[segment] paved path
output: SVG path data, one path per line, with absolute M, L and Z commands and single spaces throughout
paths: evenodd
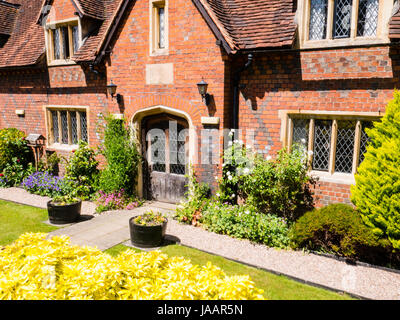
M 304 282 L 345 292 L 370 299 L 377 299 L 400 300 L 400 273 L 364 265 L 352 265 L 330 258 L 306 253 L 299 251 L 279 250 L 261 245 L 253 244 L 246 240 L 240 240 L 208 232 L 200 228 L 180 224 L 171 218 L 167 227 L 167 235 L 173 237 L 178 240 L 180 244 L 218 255 L 247 264 L 300 280 Z M 155 209 L 171 215 L 175 206 L 154 202 L 130 211 L 115 211 L 96 216 L 89 220 L 61 228 L 50 233 L 49 236 L 62 234 L 70 236 L 72 244 L 96 246 L 103 251 L 120 243 L 129 243 L 130 238 L 128 221 L 132 217 L 140 214 L 149 209 Z M 8 189 L 0 189 L 0 199 L 10 200 L 25 204 L 44 208 L 49 198 L 32 195 L 19 188 L 10 188 Z M 90 203 L 85 203 L 83 213 L 89 216 L 94 214 L 94 206 Z

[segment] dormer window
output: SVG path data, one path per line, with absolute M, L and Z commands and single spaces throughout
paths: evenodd
M 346 45 L 353 44 L 363 44 L 381 42 L 388 42 L 388 24 L 393 6 L 393 0 L 305 0 L 303 7 L 301 44 L 305 47 Z
M 71 59 L 78 50 L 80 46 L 81 40 L 78 21 L 74 20 L 69 22 L 52 24 L 46 28 L 47 47 L 47 51 L 48 59 L 49 64 L 53 64 L 68 63 L 73 61 Z

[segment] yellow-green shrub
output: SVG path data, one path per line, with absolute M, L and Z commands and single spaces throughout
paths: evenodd
M 226 276 L 222 270 L 210 263 L 205 266 L 192 265 L 189 261 L 181 257 L 169 257 L 159 251 L 138 253 L 128 249 L 115 258 L 95 248 L 70 245 L 68 237 L 63 236 L 46 239 L 46 233 L 25 233 L 12 244 L 0 249 L 0 299 L 25 299 L 36 300 L 50 299 L 54 300 L 83 299 L 144 299 L 148 300 L 209 299 L 215 300 L 224 299 L 263 299 L 261 290 L 257 289 L 248 276 Z

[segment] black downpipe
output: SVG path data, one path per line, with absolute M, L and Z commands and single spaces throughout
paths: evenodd
M 232 125 L 232 129 L 239 129 L 239 93 L 240 87 L 241 73 L 247 69 L 249 68 L 253 61 L 253 54 L 248 54 L 248 60 L 246 64 L 243 67 L 239 69 L 234 72 L 233 81 L 233 106 Z

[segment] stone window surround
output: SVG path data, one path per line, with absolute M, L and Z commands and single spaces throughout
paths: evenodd
M 290 149 L 292 141 L 292 132 L 293 125 L 292 118 L 318 119 L 331 120 L 335 122 L 338 120 L 357 120 L 356 133 L 356 141 L 359 141 L 359 137 L 361 133 L 361 128 L 360 121 L 372 121 L 380 119 L 383 115 L 381 112 L 352 112 L 308 110 L 279 110 L 279 117 L 281 121 L 281 138 L 282 146 Z M 348 185 L 355 184 L 354 172 L 356 172 L 356 168 L 354 164 L 358 162 L 359 147 L 356 143 L 354 153 L 356 156 L 353 160 L 353 174 L 334 172 L 335 164 L 335 153 L 330 153 L 330 167 L 328 172 L 311 170 L 310 175 L 318 177 L 320 181 L 322 181 Z M 314 135 L 312 121 L 311 121 L 309 138 L 308 151 L 313 151 L 313 143 Z M 333 134 L 331 143 L 335 144 L 337 137 L 336 132 L 338 126 L 332 125 Z M 312 155 L 308 155 L 310 162 L 312 159 Z
M 309 30 L 310 8 L 310 0 L 298 0 L 298 7 L 296 15 L 296 22 L 298 26 L 299 37 L 298 38 L 298 46 L 302 49 L 315 48 L 338 47 L 364 45 L 383 44 L 389 43 L 389 26 L 388 24 L 392 14 L 394 0 L 379 0 L 379 9 L 377 33 L 375 37 L 356 37 L 358 16 L 358 6 L 359 0 L 353 0 L 351 27 L 351 34 L 349 38 L 339 39 L 332 39 L 332 34 L 334 9 L 334 0 L 328 0 L 327 33 L 327 39 L 321 40 L 308 40 Z
M 74 24 L 74 25 L 78 24 L 78 30 L 79 40 L 78 38 L 79 47 L 82 46 L 82 30 L 81 21 L 78 17 L 74 18 L 62 20 L 51 22 L 46 23 L 44 30 L 45 34 L 46 51 L 47 61 L 48 66 L 72 65 L 77 64 L 73 60 L 69 59 L 64 59 L 54 60 L 51 58 L 53 55 L 54 47 L 51 36 L 49 30 L 52 29 L 57 28 L 61 26 L 66 26 Z M 70 36 L 70 42 L 73 40 Z
M 42 107 L 45 114 L 46 134 L 47 139 L 46 142 L 46 147 L 48 150 L 63 151 L 73 151 L 78 149 L 78 144 L 71 144 L 53 143 L 54 139 L 53 134 L 51 129 L 52 125 L 51 111 L 77 111 L 86 112 L 87 137 L 88 143 L 90 146 L 90 140 L 89 133 L 90 129 L 89 108 L 88 106 L 80 106 L 58 105 L 47 105 Z M 70 130 L 70 123 L 68 126 Z M 78 132 L 78 138 L 80 135 Z
M 149 44 L 150 56 L 169 55 L 169 28 L 168 9 L 169 5 L 168 0 L 150 0 L 149 3 L 149 35 Z M 159 26 L 158 15 L 158 8 L 162 6 L 164 7 L 165 27 L 165 48 L 158 48 L 158 40 L 159 42 L 158 35 Z

